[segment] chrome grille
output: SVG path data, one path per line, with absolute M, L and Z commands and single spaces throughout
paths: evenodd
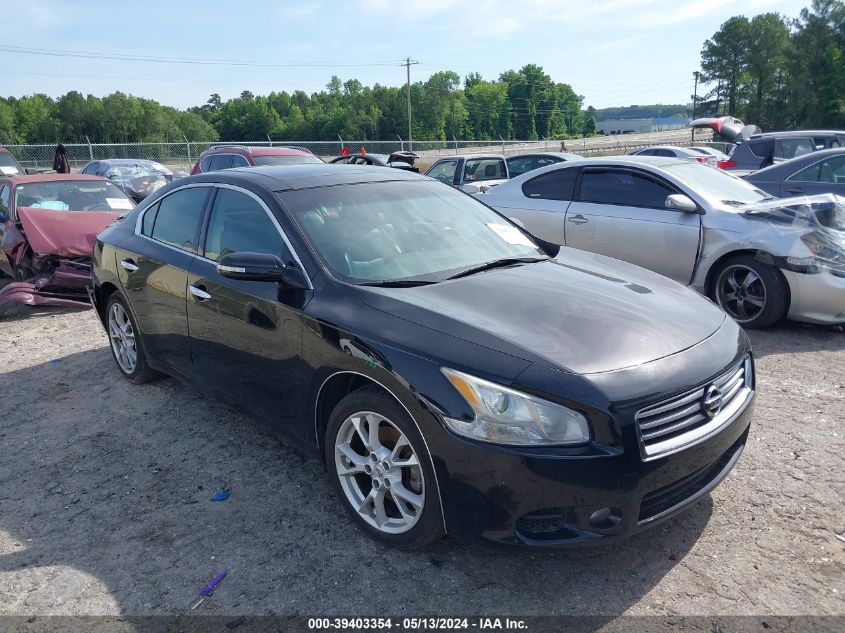
M 712 434 L 744 409 L 753 392 L 752 367 L 751 357 L 746 357 L 742 362 L 710 382 L 699 387 L 694 390 L 641 410 L 635 415 L 644 459 L 648 459 L 677 451 Z

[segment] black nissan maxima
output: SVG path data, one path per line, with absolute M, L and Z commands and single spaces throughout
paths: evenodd
M 747 439 L 755 390 L 751 349 L 745 333 L 714 304 L 669 279 L 613 259 L 538 242 L 512 222 L 470 196 L 414 173 L 351 166 L 302 165 L 225 170 L 189 177 L 167 185 L 99 235 L 94 250 L 91 294 L 120 372 L 134 384 L 166 374 L 176 376 L 281 429 L 322 456 L 339 500 L 365 532 L 390 545 L 422 546 L 446 533 L 512 544 L 573 545 L 609 540 L 644 529 L 684 508 L 716 486 L 736 463 Z

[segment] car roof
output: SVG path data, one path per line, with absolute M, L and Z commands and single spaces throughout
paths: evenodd
M 783 136 L 787 137 L 796 136 L 813 136 L 828 135 L 830 136 L 845 135 L 845 131 L 835 130 L 793 130 L 791 131 L 769 132 L 751 135 L 749 139 L 767 138 Z
M 96 162 L 119 165 L 122 164 L 128 164 L 151 163 L 160 164 L 159 161 L 154 160 L 150 159 L 128 159 L 124 158 L 122 159 L 98 159 L 90 162 Z
M 547 156 L 566 159 L 581 158 L 579 155 L 567 152 L 527 152 L 529 153 L 517 154 L 507 157 L 507 160 L 517 158 L 538 156 L 542 157 Z
M 100 176 L 79 174 L 73 174 L 51 173 L 53 174 L 19 175 L 11 175 L 3 177 L 3 179 L 13 181 L 17 184 L 24 184 L 44 182 L 75 181 L 106 181 L 108 180 Z
M 582 158 L 541 168 L 545 170 L 553 168 L 565 168 L 581 166 L 628 166 L 635 167 L 639 165 L 647 165 L 660 168 L 677 165 L 690 165 L 690 161 L 674 157 L 630 155 L 619 156 L 615 156 L 588 158 Z M 527 172 L 528 174 L 541 172 L 539 169 L 532 172 Z
M 442 160 L 465 159 L 504 159 L 504 155 L 494 154 L 458 154 L 454 155 L 450 155 L 442 156 L 438 157 L 436 162 Z
M 245 167 L 208 172 L 188 177 L 180 180 L 181 185 L 193 182 L 239 182 L 250 181 L 276 191 L 304 189 L 328 186 L 377 182 L 416 180 L 432 182 L 430 178 L 402 169 L 373 169 L 372 166 L 322 163 L 280 166 Z
M 255 156 L 309 156 L 313 154 L 306 150 L 298 148 L 283 146 L 270 147 L 260 146 L 224 145 L 218 145 L 205 150 L 203 154 L 225 153 L 248 154 Z

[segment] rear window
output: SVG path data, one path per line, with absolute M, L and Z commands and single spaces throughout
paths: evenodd
M 231 168 L 233 165 L 233 154 L 217 154 L 212 157 L 208 170 L 209 171 L 216 171 Z
M 317 157 L 312 155 L 277 155 L 275 156 L 255 156 L 254 161 L 257 166 L 279 166 L 299 164 L 309 164 L 322 163 L 323 161 Z

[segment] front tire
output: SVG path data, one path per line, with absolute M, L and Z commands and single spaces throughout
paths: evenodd
M 333 410 L 327 427 L 325 453 L 328 475 L 343 504 L 362 530 L 378 541 L 392 546 L 418 548 L 430 544 L 443 536 L 443 521 L 436 481 L 425 444 L 416 426 L 407 413 L 393 398 L 377 387 L 365 387 L 348 394 Z
M 108 299 L 105 310 L 107 334 L 109 338 L 111 351 L 117 365 L 124 377 L 135 384 L 142 384 L 159 378 L 163 375 L 151 368 L 147 362 L 145 350 L 140 332 L 128 307 L 123 299 L 115 292 Z
M 715 301 L 720 307 L 745 328 L 751 329 L 768 327 L 779 321 L 785 316 L 789 301 L 788 289 L 784 280 L 775 268 L 749 255 L 742 255 L 730 259 L 723 264 L 716 275 L 712 293 Z

